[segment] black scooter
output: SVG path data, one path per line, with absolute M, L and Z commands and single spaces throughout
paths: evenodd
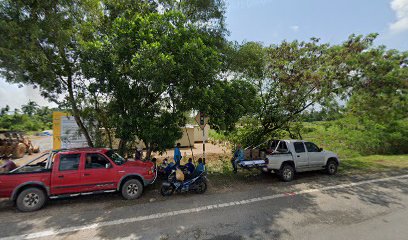
M 182 182 L 176 180 L 175 174 L 175 170 L 173 170 L 166 181 L 162 183 L 161 192 L 162 196 L 170 196 L 175 192 L 181 193 L 184 192 L 194 192 L 200 194 L 204 193 L 206 191 L 207 187 L 207 183 L 206 172 L 204 171 L 199 174 L 198 175 L 186 180 Z

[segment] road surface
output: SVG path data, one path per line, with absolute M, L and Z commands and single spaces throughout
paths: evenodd
M 21 239 L 25 238 L 54 239 L 264 239 L 370 239 L 408 239 L 408 172 L 400 172 L 396 174 L 367 175 L 362 177 L 329 177 L 319 173 L 301 176 L 292 183 L 284 183 L 272 180 L 267 183 L 247 184 L 236 189 L 233 187 L 224 191 L 209 191 L 203 195 L 189 194 L 179 194 L 166 198 L 159 196 L 157 188 L 149 188 L 140 200 L 132 201 L 125 201 L 115 194 L 82 197 L 50 201 L 44 209 L 31 213 L 18 213 L 8 201 L 0 201 L 0 239 Z

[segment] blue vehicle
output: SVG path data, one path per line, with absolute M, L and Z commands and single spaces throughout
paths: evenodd
M 173 170 L 169 176 L 167 180 L 162 183 L 161 192 L 162 196 L 170 196 L 175 192 L 179 193 L 186 192 L 194 192 L 200 194 L 205 192 L 207 188 L 207 183 L 206 172 L 204 171 L 200 173 L 198 173 L 194 176 L 189 179 L 187 179 L 182 182 L 176 180 L 175 174 L 175 170 Z

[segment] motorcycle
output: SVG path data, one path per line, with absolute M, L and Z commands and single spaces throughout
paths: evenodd
M 161 190 L 161 194 L 164 196 L 170 196 L 175 192 L 179 193 L 186 192 L 194 192 L 200 194 L 204 193 L 206 191 L 207 187 L 207 183 L 206 172 L 204 171 L 202 172 L 198 175 L 182 182 L 176 180 L 175 174 L 175 170 L 173 170 L 169 176 L 167 181 L 163 182 L 162 185 Z

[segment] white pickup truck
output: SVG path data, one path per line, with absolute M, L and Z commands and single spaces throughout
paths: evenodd
M 268 148 L 269 150 L 266 156 L 266 163 L 264 170 L 276 172 L 281 179 L 282 180 L 288 182 L 292 180 L 296 172 L 302 172 L 316 170 L 326 170 L 327 174 L 333 175 L 336 173 L 340 162 L 339 158 L 335 153 L 324 150 L 311 142 L 300 140 L 272 140 L 269 144 Z

